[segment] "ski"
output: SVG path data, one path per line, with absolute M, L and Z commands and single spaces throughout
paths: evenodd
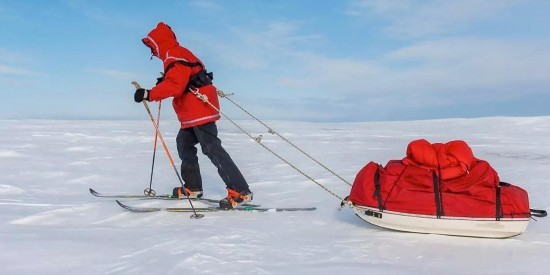
M 159 195 L 151 196 L 143 195 L 121 194 L 103 194 L 98 192 L 91 188 L 88 188 L 91 194 L 97 197 L 107 198 L 126 199 L 149 199 L 172 200 L 187 200 L 187 198 L 175 198 L 170 195 Z M 213 199 L 207 198 L 191 198 L 192 201 L 201 201 L 209 203 L 213 203 L 218 204 L 220 200 Z M 258 207 L 261 205 L 253 204 L 244 204 L 243 206 Z
M 264 212 L 272 212 L 295 211 L 311 211 L 316 210 L 316 207 L 307 207 L 301 208 L 295 207 L 285 208 L 275 207 L 271 208 L 263 207 L 241 206 L 234 209 L 225 209 L 218 207 L 204 207 L 200 208 L 194 207 L 195 211 L 201 212 L 234 211 Z M 116 200 L 117 204 L 126 210 L 133 212 L 158 212 L 162 211 L 167 212 L 193 212 L 193 209 L 190 207 L 146 207 L 132 206 L 128 205 Z

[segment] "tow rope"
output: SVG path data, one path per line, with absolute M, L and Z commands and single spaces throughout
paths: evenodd
M 245 134 L 269 152 L 301 174 L 310 180 L 341 201 L 344 199 L 304 172 L 287 160 L 262 143 L 261 144 L 262 135 L 255 137 L 234 121 L 209 101 L 207 96 L 199 92 L 199 89 L 195 88 L 190 90 L 195 96 L 212 107 L 235 126 Z M 217 88 L 217 95 L 228 100 L 243 111 L 268 129 L 268 133 L 273 134 L 277 136 L 316 163 L 346 183 L 351 186 L 351 184 L 340 176 L 294 144 L 267 125 L 228 97 L 234 94 L 227 94 Z

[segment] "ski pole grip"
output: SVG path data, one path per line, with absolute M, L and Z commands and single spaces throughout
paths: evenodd
M 142 101 L 145 107 L 149 113 L 150 117 L 152 119 L 154 126 L 155 124 L 154 119 L 151 114 L 147 103 L 146 100 L 144 100 Z M 132 81 L 131 84 L 133 84 L 135 86 L 136 90 L 141 88 L 141 87 L 136 81 Z
M 142 87 L 135 81 L 133 81 L 130 83 L 134 85 L 136 89 L 140 89 Z

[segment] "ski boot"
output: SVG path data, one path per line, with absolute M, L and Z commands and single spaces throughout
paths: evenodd
M 187 198 L 187 196 L 192 199 L 199 199 L 203 196 L 203 192 L 201 191 L 193 191 L 185 187 L 175 187 L 173 190 L 172 196 L 170 197 L 177 198 Z
M 219 203 L 220 208 L 225 209 L 233 209 L 239 206 L 240 205 L 247 203 L 251 201 L 253 197 L 253 193 L 252 192 L 248 190 L 240 192 L 240 193 L 236 191 L 229 188 L 227 188 L 228 194 L 226 198 L 222 199 Z

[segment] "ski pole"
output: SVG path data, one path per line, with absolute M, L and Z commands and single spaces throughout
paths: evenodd
M 144 190 L 144 194 L 148 196 L 155 196 L 156 192 L 152 189 L 152 185 L 154 169 L 156 154 L 158 135 L 156 131 L 155 132 L 155 136 L 153 154 L 152 164 L 150 180 L 149 188 L 148 188 Z M 160 123 L 161 105 L 162 101 L 159 101 L 159 104 L 157 118 L 157 124 L 159 127 Z
M 175 172 L 182 187 L 184 187 L 184 184 L 182 179 L 177 169 L 174 161 L 170 153 L 156 122 L 155 121 L 146 100 L 141 101 L 143 102 L 144 106 L 147 111 L 150 118 L 153 124 L 157 134 L 162 144 L 166 154 Z M 194 214 L 189 217 L 192 219 L 199 219 L 204 217 L 204 215 L 202 214 L 198 214 L 195 209 L 191 200 L 188 194 L 185 194 L 189 202 Z M 135 80 L 130 83 L 134 85 L 136 89 L 140 89 L 141 87 Z
M 158 136 L 157 132 L 155 130 L 155 136 L 153 154 L 152 164 L 150 181 L 149 188 L 144 189 L 144 194 L 147 196 L 155 196 L 156 192 L 152 189 L 152 184 L 154 171 L 154 167 L 155 163 L 157 146 Z M 159 101 L 157 119 L 157 126 L 161 127 L 160 126 L 160 120 L 162 101 Z M 161 72 L 161 79 L 164 75 L 163 72 L 162 74 Z M 159 82 L 158 80 L 157 85 Z

